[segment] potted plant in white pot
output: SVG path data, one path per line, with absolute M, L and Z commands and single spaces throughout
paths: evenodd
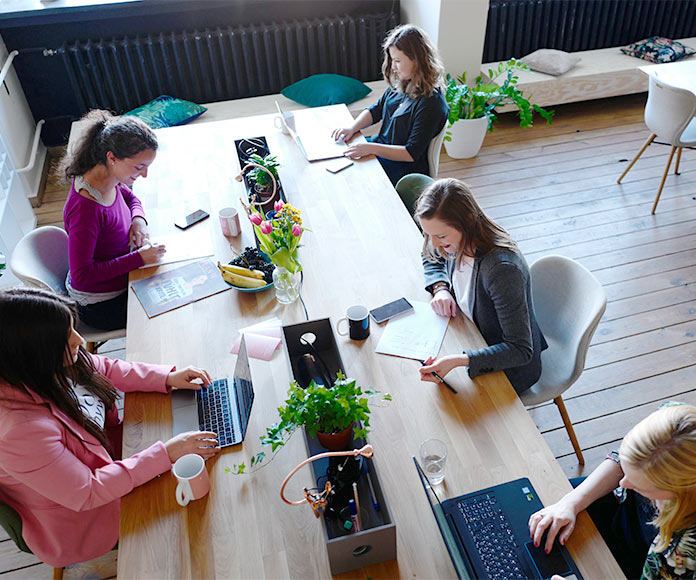
M 517 86 L 518 77 L 514 74 L 516 70 L 530 70 L 527 66 L 515 59 L 499 63 L 497 71 L 489 70 L 490 80 L 485 83 L 482 76 L 477 77 L 473 86 L 466 85 L 466 74 L 454 79 L 448 75 L 445 96 L 449 106 L 448 129 L 444 139 L 446 151 L 449 157 L 462 159 L 476 156 L 482 145 L 487 130 L 492 130 L 497 120 L 495 108 L 506 105 L 517 106 L 521 127 L 532 127 L 534 111 L 538 113 L 550 124 L 554 113 L 528 101 Z M 501 85 L 495 81 L 500 77 L 505 77 Z

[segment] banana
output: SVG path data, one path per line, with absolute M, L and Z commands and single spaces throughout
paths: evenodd
M 221 272 L 225 271 L 242 276 L 259 279 L 264 279 L 264 272 L 257 270 L 253 270 L 246 268 L 238 266 L 232 265 L 222 265 L 219 261 L 217 265 Z
M 267 285 L 265 281 L 237 274 L 224 270 L 222 272 L 222 276 L 225 281 L 234 286 L 245 288 L 259 288 Z

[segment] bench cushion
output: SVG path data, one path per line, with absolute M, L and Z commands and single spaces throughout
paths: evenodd
M 666 38 L 657 36 L 653 36 L 621 48 L 623 53 L 654 63 L 664 63 L 673 62 L 692 55 L 696 52 L 694 49 L 679 42 Z
M 162 95 L 147 103 L 123 114 L 134 116 L 142 120 L 149 125 L 152 129 L 156 129 L 180 125 L 187 123 L 198 117 L 207 111 L 207 108 L 192 102 L 165 95 Z
M 281 94 L 292 100 L 308 107 L 315 107 L 339 104 L 349 104 L 365 97 L 371 92 L 370 88 L 361 82 L 353 78 L 335 74 L 315 74 L 283 88 Z

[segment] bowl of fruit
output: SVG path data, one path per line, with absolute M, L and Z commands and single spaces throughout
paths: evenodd
M 224 265 L 218 262 L 218 267 L 221 272 L 224 281 L 237 290 L 243 292 L 259 292 L 271 288 L 273 284 L 273 275 L 274 266 L 266 254 L 253 247 L 246 247 L 242 253 L 230 261 L 228 265 Z

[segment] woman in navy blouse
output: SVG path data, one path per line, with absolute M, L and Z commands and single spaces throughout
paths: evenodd
M 383 75 L 389 86 L 382 97 L 375 104 L 361 112 L 350 127 L 336 129 L 333 134 L 334 138 L 349 144 L 360 130 L 382 121 L 380 132 L 366 143 L 353 144 L 347 149 L 346 156 L 354 160 L 368 155 L 376 155 L 393 184 L 409 173 L 429 174 L 427 152 L 430 142 L 442 129 L 447 119 L 448 109 L 444 95 L 444 69 L 436 49 L 423 30 L 413 25 L 408 24 L 397 27 L 389 33 L 383 45 L 384 52 Z

